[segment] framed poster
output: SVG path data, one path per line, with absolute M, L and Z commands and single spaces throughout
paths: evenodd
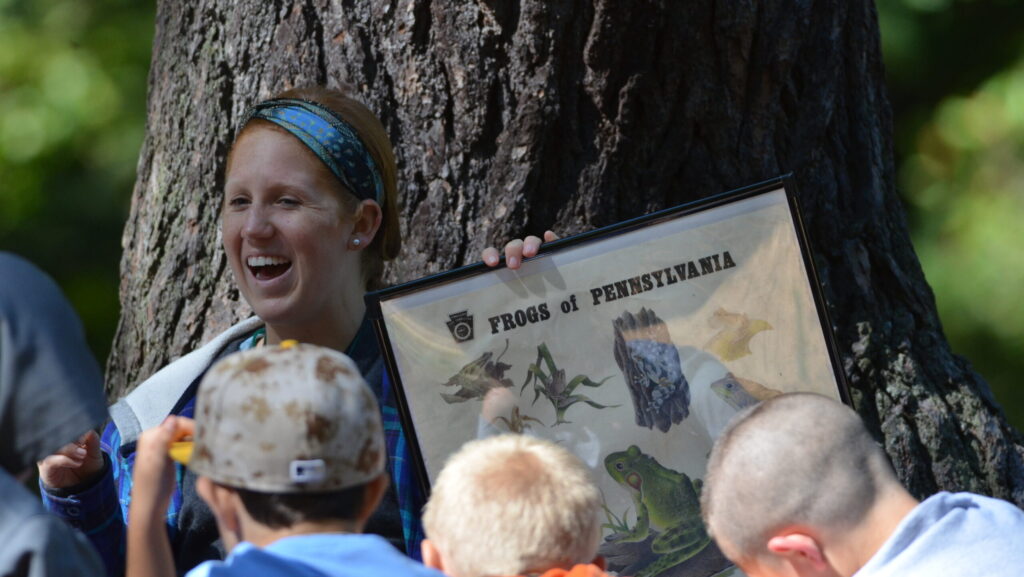
M 791 181 L 784 177 L 547 244 L 518 270 L 488 268 L 480 263 L 373 293 L 367 296 L 425 491 L 436 477 L 448 456 L 468 440 L 506 431 L 548 438 L 571 450 L 590 466 L 605 498 L 604 554 L 612 571 L 643 577 L 658 575 L 706 576 L 734 571 L 703 531 L 695 487 L 704 476 L 709 449 L 730 418 L 742 408 L 784 392 L 811 391 L 849 402 L 803 231 Z M 639 497 L 636 478 L 647 487 L 662 485 L 663 498 Z

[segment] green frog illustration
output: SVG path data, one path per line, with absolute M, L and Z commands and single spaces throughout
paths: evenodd
M 653 458 L 641 452 L 634 444 L 626 450 L 609 454 L 605 460 L 605 466 L 612 479 L 629 491 L 634 501 L 637 519 L 636 525 L 619 541 L 628 542 L 644 541 L 650 534 L 652 526 L 660 531 L 651 544 L 651 551 L 660 557 L 637 573 L 635 577 L 652 577 L 693 557 L 711 543 L 701 518 L 699 499 L 702 481 L 664 467 Z

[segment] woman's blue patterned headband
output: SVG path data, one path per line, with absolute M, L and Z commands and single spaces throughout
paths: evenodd
M 374 200 L 383 207 L 384 203 L 384 186 L 378 167 L 355 130 L 348 124 L 322 105 L 311 101 L 287 98 L 268 100 L 255 105 L 247 113 L 241 125 L 242 129 L 252 118 L 260 118 L 277 124 L 299 139 L 321 160 L 347 189 L 358 198 Z

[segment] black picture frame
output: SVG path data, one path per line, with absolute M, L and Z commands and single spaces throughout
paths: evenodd
M 477 263 L 367 294 L 367 311 L 374 324 L 424 495 L 446 457 L 471 438 L 508 430 L 549 437 L 572 449 L 595 470 L 605 494 L 608 525 L 629 532 L 629 512 L 610 472 L 595 461 L 637 452 L 672 472 L 703 478 L 700 462 L 730 415 L 747 405 L 785 391 L 815 391 L 850 404 L 849 394 L 800 212 L 791 174 L 544 244 L 540 253 L 516 271 Z M 729 563 L 711 546 L 662 574 L 700 576 L 723 572 Z M 619 566 L 602 546 L 614 569 L 633 575 L 658 555 L 619 554 Z M 679 344 L 706 341 L 704 347 Z

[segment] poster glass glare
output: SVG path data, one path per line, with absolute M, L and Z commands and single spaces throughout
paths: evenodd
M 552 243 L 518 270 L 474 265 L 370 294 L 367 298 L 426 492 L 448 457 L 467 440 L 508 432 L 540 436 L 568 448 L 590 467 L 604 497 L 604 541 L 600 550 L 614 573 L 646 577 L 665 575 L 703 576 L 735 572 L 707 536 L 700 519 L 698 496 L 711 446 L 736 411 L 783 392 L 810 391 L 846 401 L 847 395 L 802 229 L 790 179 L 781 178 Z

